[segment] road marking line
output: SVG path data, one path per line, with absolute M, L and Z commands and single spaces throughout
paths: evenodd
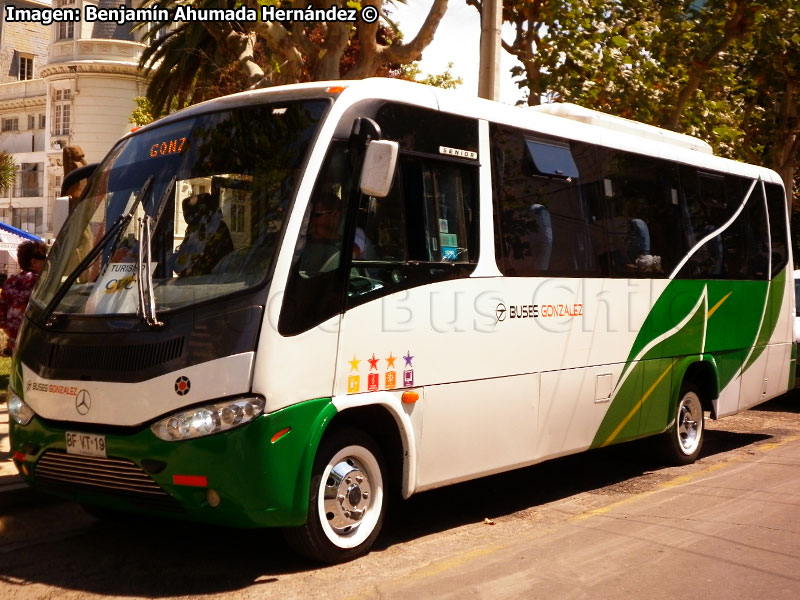
M 721 462 L 712 464 L 696 472 L 678 476 L 668 481 L 659 484 L 653 489 L 633 495 L 624 499 L 599 508 L 592 509 L 571 518 L 573 522 L 582 521 L 592 517 L 607 514 L 614 509 L 650 495 L 688 483 L 701 477 L 715 472 L 724 468 L 744 461 L 748 456 L 730 458 Z M 763 453 L 772 451 L 800 439 L 800 435 L 788 436 L 780 441 L 763 444 L 754 448 Z
M 393 589 L 396 590 L 406 587 L 407 583 L 424 579 L 431 576 L 437 575 L 468 562 L 473 559 L 483 557 L 505 548 L 505 545 L 497 545 L 478 548 L 447 558 L 437 561 L 419 571 L 404 576 L 400 579 L 392 580 L 386 584 L 382 584 L 381 589 L 385 585 L 387 593 Z M 360 595 L 351 597 L 347 600 L 361 600 L 369 596 L 362 596 Z
M 439 574 L 450 569 L 465 563 L 475 558 L 482 557 L 493 553 L 506 547 L 502 545 L 479 548 L 436 562 L 422 570 L 404 577 L 405 581 L 425 578 L 430 576 Z
M 670 480 L 659 484 L 656 488 L 640 493 L 602 507 L 592 509 L 571 518 L 569 522 L 579 522 L 595 516 L 601 516 L 619 507 L 664 490 L 679 486 L 720 470 L 724 468 L 744 461 L 748 456 L 730 458 L 724 461 L 712 464 L 696 472 L 677 476 Z M 400 580 L 393 580 L 387 584 L 388 588 L 399 589 L 406 586 L 408 582 L 421 580 L 447 571 L 468 562 L 473 559 L 483 557 L 506 548 L 506 545 L 496 545 L 477 548 L 454 556 L 437 561 L 419 571 L 406 575 Z M 780 441 L 759 445 L 754 448 L 763 453 L 772 451 L 800 439 L 800 435 L 788 436 Z M 364 598 L 367 596 L 352 596 L 351 600 Z

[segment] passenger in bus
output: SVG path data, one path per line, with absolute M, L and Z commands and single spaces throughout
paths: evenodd
M 7 335 L 6 345 L 2 352 L 4 356 L 9 356 L 13 353 L 19 329 L 33 288 L 44 266 L 47 254 L 47 247 L 44 243 L 35 241 L 27 241 L 20 244 L 17 249 L 17 260 L 22 272 L 8 277 L 3 285 L 0 297 L 0 327 Z
M 230 232 L 222 217 L 218 198 L 208 193 L 186 197 L 182 203 L 183 216 L 187 224 L 185 239 L 176 250 L 172 268 L 179 277 L 205 275 L 210 273 L 215 265 L 225 256 L 232 252 L 234 248 Z

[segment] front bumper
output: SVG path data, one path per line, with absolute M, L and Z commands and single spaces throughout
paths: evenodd
M 180 442 L 166 442 L 156 437 L 147 426 L 132 431 L 64 423 L 52 423 L 36 417 L 25 427 L 10 422 L 12 456 L 24 479 L 34 488 L 82 503 L 131 512 L 164 515 L 222 525 L 241 527 L 296 526 L 305 522 L 311 469 L 318 444 L 325 426 L 337 411 L 328 398 L 304 402 L 260 417 L 244 426 L 214 435 Z M 68 431 L 105 435 L 107 459 L 66 454 L 66 435 Z M 288 432 L 273 441 L 273 435 L 288 428 Z

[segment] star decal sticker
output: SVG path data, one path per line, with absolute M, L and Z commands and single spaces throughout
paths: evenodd
M 407 367 L 411 367 L 412 365 L 412 361 L 414 357 L 410 353 L 410 349 L 404 357 L 403 357 L 405 361 L 405 366 Z
M 394 363 L 397 358 L 398 357 L 394 357 L 390 351 L 390 356 L 385 359 L 387 363 L 387 368 L 395 369 L 395 365 Z
M 359 364 L 361 361 L 357 359 L 355 355 L 351 361 L 347 361 L 350 363 L 351 367 L 351 371 L 357 371 L 358 369 Z
M 380 359 L 376 358 L 374 353 L 373 352 L 372 356 L 373 357 L 367 360 L 370 364 L 370 370 L 378 370 L 377 363 L 378 363 Z

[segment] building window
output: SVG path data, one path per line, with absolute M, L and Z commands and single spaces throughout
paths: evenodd
M 74 38 L 74 22 L 70 21 L 63 21 L 58 23 L 57 24 L 57 40 L 66 40 Z
M 46 126 L 46 115 L 44 114 L 40 114 L 39 117 L 39 128 L 43 130 Z
M 34 60 L 32 56 L 19 56 L 19 80 L 30 80 L 34 78 L 33 63 Z
M 246 206 L 243 204 L 231 204 L 230 209 L 230 218 L 231 224 L 230 228 L 231 232 L 240 233 L 246 232 L 245 231 Z
M 60 89 L 55 91 L 54 118 L 54 124 L 53 135 L 69 135 L 70 131 L 70 127 L 71 105 L 69 101 L 71 98 L 71 89 Z
M 14 189 L 14 197 L 18 198 L 25 197 L 41 197 L 43 194 L 43 183 L 44 167 L 43 163 L 21 163 L 16 175 Z
M 62 176 L 54 176 L 53 178 L 51 187 L 49 191 L 49 196 L 51 200 L 53 200 L 60 195 L 61 186 L 62 182 Z
M 28 130 L 32 130 L 36 128 L 36 119 L 35 115 L 28 115 Z
M 12 225 L 29 233 L 38 234 L 44 233 L 43 224 L 43 209 L 39 207 L 37 208 L 12 208 Z
M 2 118 L 2 132 L 13 131 L 18 131 L 19 127 L 18 118 L 15 117 L 11 118 Z

